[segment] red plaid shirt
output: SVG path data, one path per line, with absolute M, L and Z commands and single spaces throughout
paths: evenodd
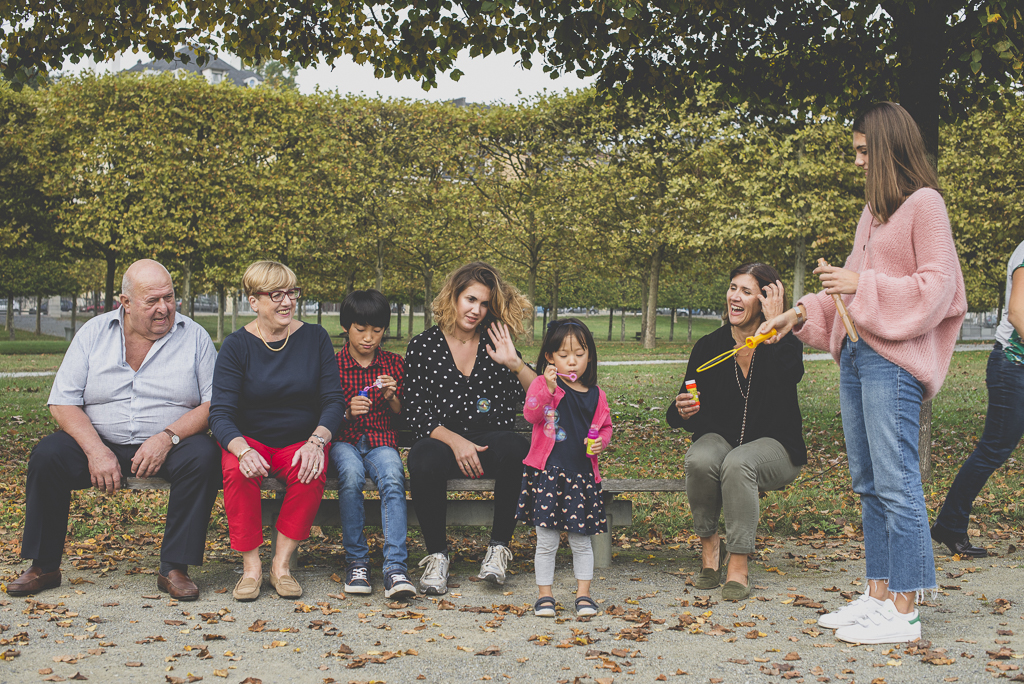
M 380 375 L 390 375 L 397 383 L 398 396 L 401 396 L 404 379 L 404 361 L 402 357 L 380 348 L 376 349 L 374 358 L 370 364 L 365 368 L 353 359 L 347 345 L 337 354 L 341 385 L 346 407 L 354 397 L 365 387 L 372 385 Z M 342 422 L 341 429 L 334 441 L 345 442 L 355 444 L 361 436 L 367 435 L 371 447 L 386 446 L 397 448 L 395 425 L 396 415 L 392 410 L 381 389 L 374 386 L 368 392 L 373 405 L 369 413 Z

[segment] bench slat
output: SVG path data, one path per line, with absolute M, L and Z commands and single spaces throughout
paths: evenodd
M 605 479 L 602 483 L 603 491 L 615 493 L 636 492 L 685 492 L 685 479 Z M 447 491 L 494 491 L 494 479 L 452 479 L 447 482 Z M 140 478 L 128 477 L 127 488 L 134 490 L 154 490 L 169 489 L 169 483 L 161 478 Z M 265 478 L 260 489 L 264 491 L 285 492 L 286 488 L 285 484 L 275 478 Z M 338 483 L 336 478 L 327 478 L 324 491 L 337 491 Z M 364 484 L 363 491 L 368 492 L 376 491 L 376 485 L 368 478 Z

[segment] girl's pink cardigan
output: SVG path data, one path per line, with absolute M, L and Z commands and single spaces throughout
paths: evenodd
M 545 419 L 544 415 L 546 406 L 557 407 L 565 392 L 561 387 L 557 387 L 553 395 L 549 390 L 544 376 L 540 375 L 532 383 L 527 393 L 526 405 L 524 409 L 524 418 L 533 424 L 531 444 L 530 450 L 523 463 L 543 471 L 555 441 L 554 438 L 545 434 L 544 429 Z M 605 449 L 611 443 L 612 427 L 609 409 L 605 393 L 599 388 L 598 404 L 592 424 L 600 425 L 599 434 Z M 596 455 L 591 457 L 595 481 L 600 483 L 601 479 Z
M 924 188 L 912 193 L 884 225 L 876 223 L 866 205 L 858 224 L 853 249 L 844 267 L 860 274 L 855 295 L 842 295 L 846 307 L 864 341 L 881 356 L 906 370 L 923 384 L 925 400 L 934 397 L 942 386 L 967 307 L 964 281 L 943 199 L 936 190 Z M 815 348 L 828 349 L 837 363 L 846 332 L 831 296 L 822 292 L 801 298 L 807 312 L 807 321 L 793 331 L 800 339 Z

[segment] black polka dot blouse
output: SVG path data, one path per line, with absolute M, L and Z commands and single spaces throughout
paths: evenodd
M 460 434 L 511 428 L 525 401 L 525 390 L 515 375 L 507 367 L 494 363 L 485 349 L 490 342 L 487 332 L 481 328 L 478 351 L 471 375 L 465 377 L 458 369 L 441 330 L 435 326 L 413 338 L 409 343 L 405 359 L 406 377 L 402 398 L 403 412 L 407 427 L 418 439 L 429 436 L 439 425 Z

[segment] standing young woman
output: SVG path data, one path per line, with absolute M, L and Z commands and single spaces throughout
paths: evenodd
M 922 634 L 915 600 L 924 590 L 936 588 L 934 559 L 919 470 L 918 441 L 920 402 L 935 396 L 942 385 L 967 306 L 963 278 L 935 171 L 928 161 L 920 131 L 910 115 L 897 104 L 882 102 L 872 106 L 853 123 L 854 163 L 866 172 L 866 204 L 857 227 L 853 249 L 843 268 L 825 266 L 815 269 L 825 289 L 801 299 L 795 307 L 761 325 L 760 332 L 778 329 L 774 342 L 791 330 L 808 345 L 829 350 L 840 365 L 840 401 L 853 489 L 861 497 L 868 591 L 856 601 L 819 619 L 820 626 L 837 629 L 837 639 L 863 643 L 892 643 L 912 641 Z M 858 341 L 851 342 L 832 298 L 840 294 L 859 335 Z

